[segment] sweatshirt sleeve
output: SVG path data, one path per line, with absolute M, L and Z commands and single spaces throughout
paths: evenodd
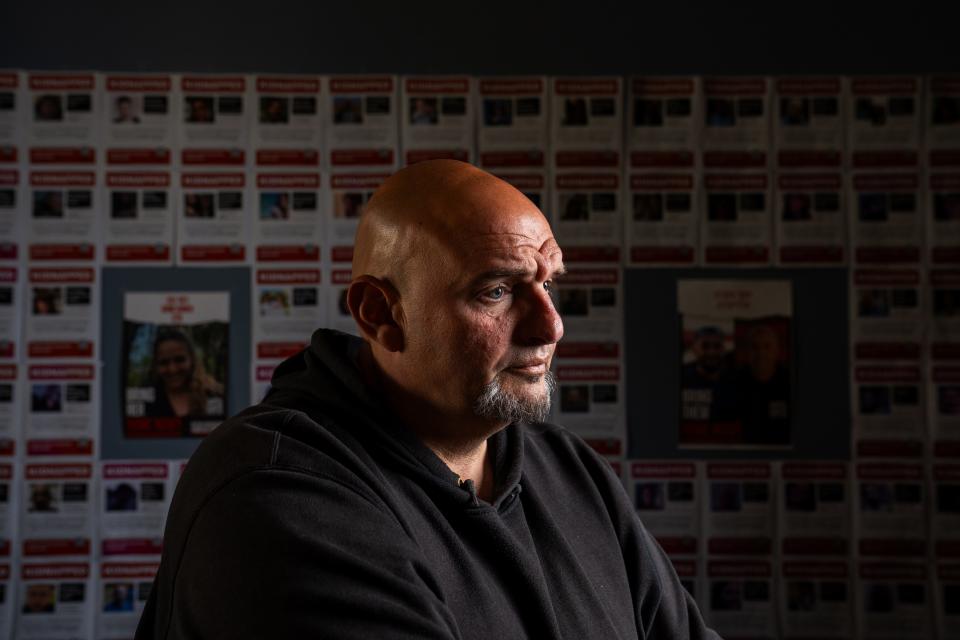
M 268 469 L 248 473 L 224 486 L 201 508 L 194 521 L 174 575 L 168 621 L 154 620 L 155 629 L 166 628 L 167 633 L 156 633 L 157 638 L 269 638 L 277 640 L 311 638 L 454 639 L 460 637 L 453 618 L 422 559 L 422 553 L 385 506 L 340 481 L 295 470 Z

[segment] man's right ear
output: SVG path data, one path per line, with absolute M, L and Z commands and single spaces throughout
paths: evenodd
M 375 342 L 388 351 L 395 352 L 402 351 L 404 345 L 403 330 L 398 322 L 402 317 L 402 311 L 399 307 L 399 294 L 390 282 L 368 275 L 362 275 L 352 281 L 347 292 L 347 305 L 361 333 L 371 342 Z M 395 309 L 400 317 L 393 316 Z

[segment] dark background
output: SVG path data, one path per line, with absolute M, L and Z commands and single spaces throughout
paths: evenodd
M 43 70 L 305 72 L 328 73 L 388 72 L 392 73 L 541 74 L 749 74 L 949 72 L 960 69 L 956 2 L 735 2 L 662 0 L 658 2 L 550 2 L 530 1 L 456 2 L 377 0 L 235 0 L 178 2 L 2 0 L 0 10 L 0 66 Z

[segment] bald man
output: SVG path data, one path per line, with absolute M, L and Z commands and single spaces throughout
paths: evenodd
M 363 638 L 456 639 L 713 638 L 667 559 L 636 517 L 616 475 L 580 438 L 545 422 L 553 386 L 549 365 L 564 329 L 553 303 L 554 280 L 563 272 L 562 254 L 543 215 L 526 197 L 502 181 L 465 163 L 435 160 L 404 169 L 385 182 L 368 203 L 357 232 L 351 284 L 346 299 L 361 338 L 322 329 L 313 334 L 310 347 L 278 366 L 266 399 L 224 423 L 202 443 L 182 475 L 168 519 L 161 566 L 136 638 Z

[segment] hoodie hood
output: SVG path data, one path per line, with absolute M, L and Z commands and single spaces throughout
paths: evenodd
M 330 329 L 318 329 L 312 336 L 310 346 L 281 363 L 275 370 L 264 404 L 301 410 L 324 428 L 338 431 L 359 441 L 380 463 L 417 479 L 419 484 L 435 496 L 437 500 L 456 508 L 480 506 L 472 481 L 461 482 L 455 473 L 382 403 L 378 395 L 365 384 L 357 363 L 363 341 L 357 337 Z M 495 482 L 493 507 L 499 508 L 519 491 L 523 454 L 523 440 L 520 425 L 512 424 L 488 438 L 488 449 L 492 458 Z

